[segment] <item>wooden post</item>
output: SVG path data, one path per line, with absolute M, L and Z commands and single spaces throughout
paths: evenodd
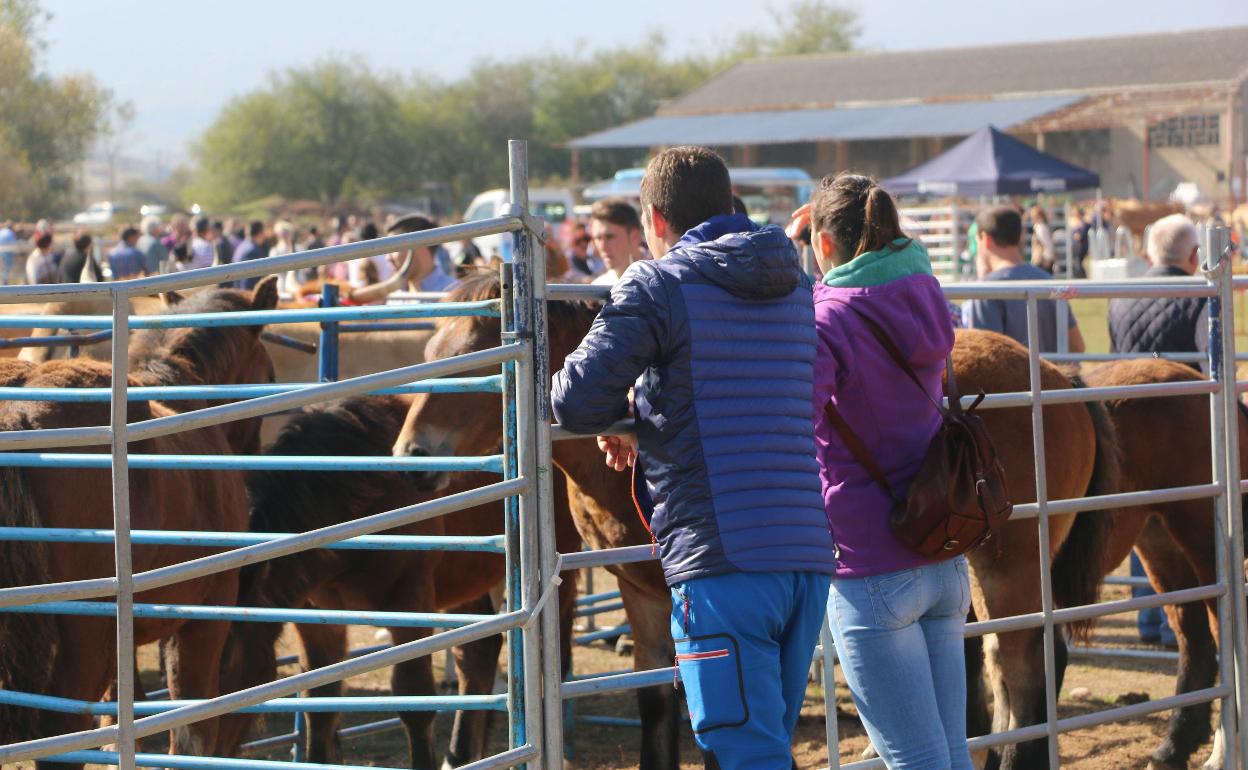
M 848 143 L 842 139 L 835 142 L 835 164 L 837 173 L 844 170 L 849 166 L 849 160 Z

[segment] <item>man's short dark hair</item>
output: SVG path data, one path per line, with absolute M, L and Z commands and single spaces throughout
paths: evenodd
M 249 237 L 253 239 L 263 234 L 265 229 L 265 225 L 263 221 L 259 220 L 252 220 L 249 224 L 247 232 Z
M 680 235 L 714 216 L 732 214 L 734 210 L 732 187 L 727 167 L 719 155 L 708 148 L 693 146 L 682 146 L 668 149 L 656 155 L 648 164 L 640 187 L 640 198 L 643 207 L 651 206 L 663 215 L 672 231 Z
M 1022 218 L 1016 209 L 1006 206 L 1000 206 L 981 211 L 976 218 L 978 229 L 998 245 L 1008 247 L 1017 246 L 1021 243 L 1022 229 Z
M 211 224 L 207 217 L 196 217 L 193 223 L 193 232 L 197 235 L 201 236 L 205 234 L 209 231 Z
M 634 230 L 641 230 L 640 218 L 635 208 L 623 198 L 606 198 L 596 201 L 591 208 L 590 215 L 592 219 Z
M 132 238 L 139 238 L 140 232 L 135 226 L 127 226 L 120 232 L 120 238 L 123 242 L 127 242 Z
M 412 214 L 400 218 L 391 224 L 387 229 L 387 234 L 397 234 L 418 232 L 436 227 L 436 223 L 424 216 L 417 214 Z

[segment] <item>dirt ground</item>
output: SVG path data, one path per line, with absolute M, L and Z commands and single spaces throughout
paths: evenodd
M 1175 663 L 1075 657 L 1070 665 L 1059 703 L 1059 717 L 1073 716 L 1112 707 L 1125 695 L 1143 693 L 1154 699 L 1173 693 Z M 589 770 L 611 770 L 636 767 L 641 731 L 630 726 L 605 726 L 581 722 L 578 718 L 591 715 L 636 718 L 636 705 L 632 694 L 625 694 L 577 700 L 575 711 L 576 720 L 567 730 L 573 767 Z M 1168 711 L 1148 718 L 1064 734 L 1060 739 L 1062 766 L 1074 770 L 1112 770 L 1143 767 L 1164 731 Z M 822 688 L 813 682 L 809 688 L 794 744 L 794 752 L 800 768 L 825 768 L 828 764 Z M 407 767 L 406 737 L 400 729 L 348 741 L 345 745 L 347 763 L 364 766 Z M 848 692 L 839 676 L 835 699 L 838 716 L 839 754 L 842 763 L 856 760 L 868 743 L 856 715 Z M 621 670 L 632 664 L 629 658 L 618 655 L 613 647 L 602 642 L 575 649 L 574 673 Z M 1099 646 L 1139 647 L 1133 614 L 1102 619 L 1094 639 Z M 387 694 L 389 670 L 383 670 L 348 681 L 347 695 Z M 160 686 L 154 646 L 142 650 L 139 663 L 148 690 Z M 682 769 L 693 770 L 703 766 L 687 729 L 682 739 Z M 273 715 L 255 736 L 288 732 L 292 723 L 287 715 Z M 379 632 L 373 627 L 353 627 L 352 647 L 376 644 Z M 504 750 L 505 720 L 499 715 L 491 734 L 491 750 Z M 345 726 L 389 718 L 393 714 L 347 714 Z M 442 714 L 436 721 L 439 744 L 444 747 L 449 739 L 450 717 Z M 595 591 L 614 590 L 614 581 L 601 570 L 595 576 Z M 623 623 L 622 611 L 598 617 L 599 628 Z M 1107 586 L 1104 599 L 1120 598 L 1128 594 L 1126 588 Z M 289 750 L 275 749 L 260 757 L 278 760 L 289 759 Z M 295 651 L 289 629 L 280 642 L 283 653 Z M 164 750 L 164 739 L 149 739 L 145 749 L 158 752 Z M 1078 702 L 1069 696 L 1075 688 L 1087 688 L 1088 694 Z M 441 682 L 445 656 L 437 655 L 435 667 Z M 1192 767 L 1199 767 L 1203 754 L 1193 758 Z

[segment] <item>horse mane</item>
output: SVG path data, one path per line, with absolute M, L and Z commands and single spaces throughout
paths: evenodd
M 249 530 L 255 532 L 300 532 L 332 525 L 373 513 L 376 501 L 391 492 L 402 476 L 395 472 L 356 472 L 346 484 L 340 475 L 310 471 L 252 471 L 246 477 L 250 510 Z M 326 455 L 371 456 L 389 455 L 406 418 L 407 403 L 396 396 L 365 396 L 309 407 L 292 416 L 269 447 L 264 450 L 265 455 Z M 324 561 L 337 558 L 334 551 L 312 550 L 245 568 L 240 575 L 239 602 L 251 606 L 300 606 L 307 590 L 325 574 Z
M 463 278 L 443 299 L 448 302 L 477 302 L 499 299 L 501 295 L 501 279 L 498 272 L 483 270 Z M 547 303 L 548 325 L 552 330 L 570 327 L 574 329 L 587 328 L 597 314 L 598 303 L 591 302 L 558 300 Z M 480 316 L 456 316 L 439 319 L 438 326 L 463 327 L 470 330 L 479 327 L 483 331 L 499 326 L 499 318 Z
M 132 337 L 129 358 L 131 369 L 143 384 L 204 384 L 207 373 L 225 371 L 244 354 L 251 341 L 248 336 L 249 327 L 183 327 L 138 330 Z M 251 298 L 244 292 L 232 289 L 212 289 L 189 296 L 166 310 L 162 315 L 175 315 L 196 313 L 237 312 L 251 309 Z

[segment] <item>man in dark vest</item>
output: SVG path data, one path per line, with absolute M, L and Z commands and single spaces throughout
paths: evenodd
M 1206 297 L 1148 297 L 1110 299 L 1108 317 L 1112 351 L 1130 353 L 1205 352 L 1207 340 L 1208 309 Z M 1184 215 L 1174 214 L 1152 224 L 1147 243 L 1147 255 L 1152 265 L 1145 277 L 1186 277 L 1195 274 L 1199 263 L 1199 238 L 1193 223 Z M 1161 608 L 1150 608 L 1138 612 L 1137 624 L 1141 641 L 1173 647 L 1177 643 Z M 1140 578 L 1146 573 L 1134 551 L 1131 555 L 1131 575 Z M 1149 596 L 1154 591 L 1141 587 L 1132 587 L 1133 596 Z M 1194 363 L 1190 365 L 1197 369 L 1202 368 Z
M 1108 321 L 1112 352 L 1161 353 L 1204 352 L 1207 338 L 1207 298 L 1201 297 L 1112 298 L 1109 303 Z M 1195 226 L 1185 215 L 1176 214 L 1160 219 L 1152 225 L 1147 242 L 1147 255 L 1151 265 L 1145 277 L 1188 277 L 1197 272 L 1199 241 Z

